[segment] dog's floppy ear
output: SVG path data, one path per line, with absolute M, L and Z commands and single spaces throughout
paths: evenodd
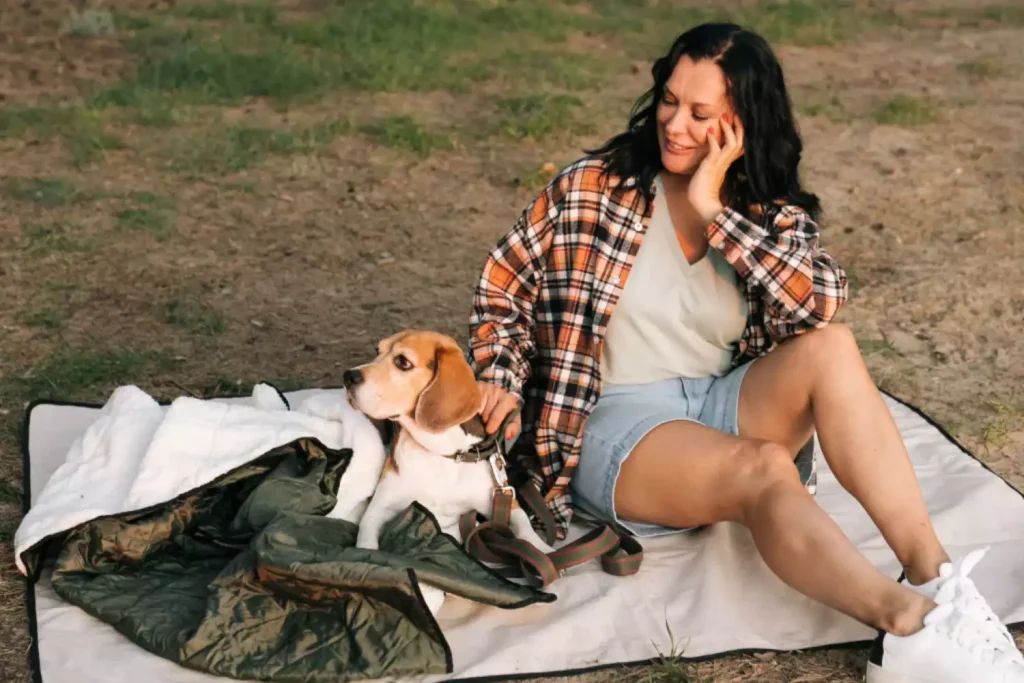
M 419 396 L 414 412 L 414 421 L 429 432 L 439 432 L 467 421 L 482 408 L 482 399 L 473 371 L 457 347 L 437 345 L 435 353 L 433 377 L 431 381 Z

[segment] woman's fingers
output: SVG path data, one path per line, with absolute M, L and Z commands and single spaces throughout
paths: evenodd
M 498 431 L 506 417 L 518 406 L 518 399 L 512 394 L 493 384 L 485 382 L 479 382 L 482 398 L 481 418 L 485 425 L 485 430 L 489 435 Z M 516 436 L 521 430 L 521 418 L 518 414 L 509 424 L 504 434 L 504 439 L 509 440 Z
M 521 429 L 521 416 L 517 415 L 506 430 L 504 437 L 506 441 L 511 439 L 518 435 Z
M 720 143 L 718 139 L 719 131 L 712 127 L 708 132 L 708 136 L 707 136 L 709 148 L 710 150 L 708 156 L 713 157 L 719 153 L 721 149 Z
M 724 140 L 724 149 L 728 155 L 731 155 L 737 143 L 737 138 L 735 133 L 731 124 L 731 118 L 727 115 L 722 116 L 722 128 Z
M 488 383 L 481 383 L 479 384 L 483 400 L 481 411 L 481 419 L 487 423 L 494 408 L 497 388 L 493 385 Z

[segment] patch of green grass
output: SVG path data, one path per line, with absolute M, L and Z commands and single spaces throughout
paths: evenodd
M 40 140 L 61 139 L 73 165 L 79 167 L 104 157 L 108 151 L 126 148 L 125 144 L 121 138 L 108 131 L 101 112 L 73 104 L 62 104 L 52 107 L 14 107 L 0 113 L 0 138 L 13 137 L 32 131 Z
M 177 11 L 194 21 L 185 28 L 162 23 L 139 31 L 128 43 L 139 59 L 135 77 L 122 90 L 189 93 L 206 99 L 236 101 L 249 97 L 268 97 L 282 101 L 316 97 L 334 89 L 393 91 L 466 90 L 473 82 L 498 74 L 538 83 L 550 74 L 563 83 L 598 82 L 591 72 L 597 59 L 558 48 L 571 30 L 583 30 L 582 14 L 567 11 L 564 5 L 543 0 L 518 0 L 514 3 L 455 0 L 428 3 L 417 0 L 348 0 L 311 19 L 287 20 L 266 9 L 270 4 L 209 3 L 181 5 Z M 240 11 L 243 21 L 231 22 L 216 33 L 195 18 L 235 19 Z
M 65 224 L 57 222 L 49 223 L 30 223 L 22 226 L 22 234 L 25 241 L 23 249 L 29 254 L 40 256 L 55 253 L 87 253 L 95 250 L 95 243 L 91 240 L 76 240 L 69 233 L 69 229 Z
M 310 154 L 323 149 L 338 136 L 350 130 L 350 123 L 342 120 L 332 120 L 309 126 L 278 130 L 240 125 L 207 130 L 190 140 L 177 142 L 169 148 L 170 165 L 172 169 L 189 177 L 196 177 L 207 173 L 226 174 L 242 170 L 256 165 L 272 155 Z
M 119 210 L 114 214 L 119 228 L 141 231 L 150 233 L 160 241 L 167 238 L 169 230 L 167 214 L 159 209 L 133 207 Z
M 162 31 L 150 31 L 136 41 L 135 48 L 140 60 L 134 79 L 118 87 L 120 99 L 141 98 L 153 92 L 175 92 L 203 100 L 238 101 L 248 97 L 268 97 L 284 100 L 292 100 L 307 96 L 322 94 L 331 88 L 338 66 L 335 59 L 326 58 L 271 36 L 248 37 L 250 43 L 260 46 L 257 51 L 244 51 L 196 31 L 177 33 Z M 117 97 L 107 96 L 113 102 Z
M 451 147 L 450 141 L 444 136 L 430 131 L 422 124 L 411 117 L 403 115 L 388 117 L 372 123 L 362 126 L 361 130 L 379 144 L 390 147 L 407 149 L 415 152 L 421 156 L 427 157 L 435 149 Z
M 979 59 L 962 62 L 957 65 L 957 69 L 962 73 L 972 77 L 984 79 L 997 77 L 1002 75 L 1002 68 L 997 64 L 990 60 Z
M 41 206 L 49 208 L 73 204 L 87 199 L 85 193 L 81 192 L 70 182 L 61 178 L 16 178 L 8 178 L 5 186 L 6 194 L 15 200 L 35 203 Z
M 769 43 L 808 46 L 830 46 L 846 42 L 883 25 L 900 24 L 900 18 L 894 13 L 857 7 L 853 2 L 844 1 L 784 0 L 773 2 L 762 2 L 745 5 L 732 16 L 734 21 L 758 31 Z
M 132 191 L 127 194 L 127 198 L 131 201 L 140 204 L 168 209 L 175 207 L 175 202 L 172 198 L 148 192 L 140 191 Z
M 517 47 L 500 52 L 496 57 L 483 61 L 481 75 L 473 80 L 481 80 L 486 75 L 500 74 L 507 80 L 525 82 L 532 90 L 539 86 L 547 86 L 559 89 L 570 90 L 597 88 L 604 85 L 619 61 L 615 56 L 596 53 L 565 53 L 550 49 Z
M 564 94 L 537 94 L 522 96 L 498 98 L 495 103 L 498 109 L 495 124 L 497 132 L 508 137 L 519 140 L 528 139 L 537 140 L 547 137 L 560 131 L 572 131 L 578 133 L 587 133 L 592 131 L 592 126 L 579 120 L 576 114 L 582 102 L 579 98 Z
M 23 498 L 22 494 L 14 485 L 6 483 L 0 483 L 0 503 L 15 504 L 20 504 Z
M 201 335 L 208 336 L 214 336 L 222 334 L 226 328 L 226 324 L 222 316 L 202 305 L 192 301 L 185 301 L 178 299 L 174 299 L 165 303 L 164 310 L 165 323 L 184 328 Z
M 829 95 L 825 92 L 816 92 L 805 97 L 795 98 L 795 106 L 799 112 L 809 116 L 824 116 L 834 122 L 841 122 L 850 120 L 850 113 L 837 95 Z
M 885 125 L 908 126 L 922 125 L 938 121 L 938 115 L 933 105 L 922 99 L 904 95 L 900 95 L 885 102 L 871 112 L 871 118 L 877 123 Z
M 850 0 L 774 0 L 744 3 L 731 3 L 716 8 L 712 2 L 700 6 L 689 6 L 657 0 L 639 0 L 632 2 L 617 0 L 590 0 L 576 4 L 590 6 L 591 11 L 583 14 L 574 21 L 578 27 L 617 39 L 625 43 L 630 54 L 635 57 L 651 58 L 662 54 L 676 36 L 691 26 L 710 21 L 728 21 L 753 29 L 774 45 L 824 46 L 841 44 L 880 27 L 898 24 L 901 20 L 895 13 L 861 6 Z
M 700 683 L 699 679 L 693 677 L 692 667 L 681 659 L 683 650 L 676 641 L 671 629 L 666 622 L 666 627 L 670 642 L 670 652 L 662 655 L 657 662 L 625 678 L 629 683 Z
M 64 313 L 50 308 L 42 308 L 38 309 L 33 309 L 21 312 L 18 317 L 19 322 L 29 327 L 44 329 L 59 329 L 63 326 L 66 315 Z
M 130 32 L 144 30 L 153 27 L 153 20 L 147 17 L 132 15 L 124 12 L 114 11 L 115 28 L 119 31 L 125 31 Z
M 189 122 L 192 118 L 192 111 L 186 98 L 178 97 L 171 94 L 140 87 L 135 84 L 123 84 L 99 92 L 92 97 L 90 102 L 91 106 L 102 109 L 114 107 L 120 108 L 123 112 L 119 118 L 123 121 L 149 127 L 168 128 L 178 124 Z
M 119 209 L 115 214 L 118 227 L 124 229 L 141 231 L 149 233 L 159 241 L 166 239 L 173 231 L 172 219 L 175 206 L 173 199 L 148 192 L 131 191 L 124 197 L 133 205 Z
M 886 358 L 893 358 L 899 355 L 892 342 L 882 339 L 858 339 L 857 343 L 863 355 L 868 356 L 876 354 Z
M 231 2 L 224 0 L 205 0 L 201 2 L 190 2 L 176 5 L 173 11 L 174 15 L 199 20 L 238 20 L 255 23 L 272 24 L 278 19 L 278 8 L 270 2 Z
M 66 114 L 59 109 L 35 106 L 27 106 L 23 107 L 13 106 L 0 110 L 0 138 L 12 137 L 37 128 L 48 130 L 53 130 L 65 120 Z
M 1024 26 L 1024 5 L 1016 4 L 994 4 L 977 7 L 955 7 L 932 9 L 921 12 L 919 16 L 929 18 L 948 19 L 954 21 L 958 27 L 971 28 L 981 27 L 987 24 L 995 24 L 1002 27 L 1019 26 Z
M 1006 444 L 1009 434 L 1014 426 L 1024 423 L 1024 405 L 1020 405 L 1009 402 L 987 401 L 988 406 L 995 414 L 985 420 L 982 437 L 984 442 L 987 446 L 999 448 Z
M 47 398 L 70 400 L 81 397 L 87 391 L 109 390 L 118 385 L 138 382 L 147 375 L 157 372 L 166 371 L 173 367 L 174 361 L 165 353 L 148 351 L 107 350 L 66 350 L 48 359 L 40 366 L 19 375 L 9 374 L 0 381 L 7 389 L 28 400 Z
M 96 9 L 87 9 L 80 11 L 72 7 L 67 17 L 63 21 L 60 28 L 60 34 L 92 37 L 113 35 L 116 31 L 114 14 L 108 10 Z
M 253 195 L 258 194 L 258 188 L 253 182 L 228 182 L 220 186 L 224 189 L 241 192 L 246 194 Z

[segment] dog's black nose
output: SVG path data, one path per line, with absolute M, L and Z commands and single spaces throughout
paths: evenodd
M 362 372 L 357 369 L 351 369 L 344 372 L 342 377 L 344 386 L 347 388 L 351 388 L 362 383 L 364 379 Z

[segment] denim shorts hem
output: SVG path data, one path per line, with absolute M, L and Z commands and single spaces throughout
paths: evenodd
M 686 379 L 672 380 L 634 387 L 613 387 L 603 395 L 585 425 L 580 463 L 572 481 L 574 504 L 590 516 L 613 525 L 638 537 L 652 537 L 691 531 L 702 527 L 671 527 L 621 519 L 615 509 L 614 490 L 624 462 L 644 437 L 659 426 L 674 421 L 687 421 L 705 425 L 728 434 L 738 435 L 738 413 L 740 386 L 753 360 L 734 369 L 722 377 L 693 380 Z
M 649 417 L 635 426 L 621 443 L 613 447 L 623 452 L 612 462 L 604 491 L 601 496 L 604 508 L 610 515 L 614 524 L 639 537 L 651 537 L 689 530 L 682 528 L 669 528 L 658 525 L 621 519 L 615 508 L 614 493 L 616 484 L 620 475 L 622 465 L 628 458 L 639 443 L 651 432 L 661 426 L 672 422 L 683 421 L 699 423 L 698 419 L 666 413 Z

